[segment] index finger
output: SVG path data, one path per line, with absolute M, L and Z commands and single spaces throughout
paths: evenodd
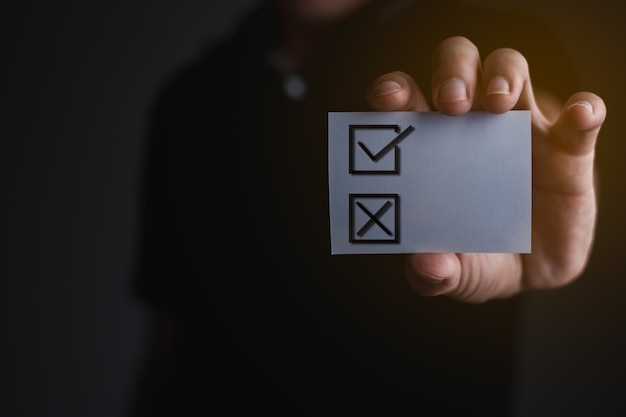
M 374 110 L 383 111 L 429 111 L 429 106 L 421 90 L 413 79 L 406 73 L 399 71 L 395 71 L 380 76 L 371 83 L 367 92 L 367 99 L 368 103 Z

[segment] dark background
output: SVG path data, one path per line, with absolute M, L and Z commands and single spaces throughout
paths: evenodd
M 0 191 L 0 416 L 62 416 L 66 417 L 121 416 L 128 400 L 141 350 L 146 311 L 131 298 L 128 289 L 135 256 L 139 177 L 148 110 L 164 79 L 211 42 L 228 33 L 233 23 L 257 0 L 110 1 L 106 2 L 32 0 L 0 6 Z M 518 360 L 519 382 L 517 393 L 519 416 L 614 416 L 626 414 L 626 311 L 624 195 L 622 183 L 626 166 L 622 160 L 626 147 L 623 140 L 626 84 L 624 71 L 626 34 L 620 3 L 608 0 L 551 2 L 532 0 L 519 4 L 486 0 L 476 1 L 533 10 L 554 25 L 580 68 L 587 89 L 600 95 L 607 102 L 608 116 L 596 151 L 601 180 L 600 211 L 596 244 L 588 269 L 582 278 L 566 288 L 528 296 Z

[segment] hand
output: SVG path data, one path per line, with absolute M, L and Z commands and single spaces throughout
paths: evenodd
M 577 92 L 562 106 L 558 106 L 544 94 L 532 90 L 527 61 L 519 52 L 511 49 L 498 49 L 489 54 L 483 63 L 475 45 L 464 37 L 453 37 L 443 41 L 434 51 L 432 79 L 433 103 L 437 110 L 448 115 L 461 115 L 471 110 L 483 110 L 493 113 L 500 113 L 515 109 L 531 110 L 533 159 L 532 214 L 532 254 L 488 253 L 443 253 L 411 254 L 406 256 L 406 275 L 411 287 L 424 296 L 446 295 L 462 301 L 478 303 L 495 298 L 506 298 L 525 290 L 561 287 L 579 276 L 587 264 L 594 237 L 596 217 L 596 186 L 594 176 L 594 150 L 599 131 L 606 115 L 605 104 L 601 98 L 589 92 Z M 370 86 L 367 97 L 371 108 L 380 111 L 431 111 L 419 87 L 411 77 L 400 71 L 379 76 Z

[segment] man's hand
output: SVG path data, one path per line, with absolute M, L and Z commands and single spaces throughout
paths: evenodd
M 498 49 L 489 54 L 483 63 L 475 45 L 464 37 L 453 37 L 442 42 L 434 52 L 432 79 L 433 102 L 436 110 L 449 115 L 462 115 L 471 110 L 483 110 L 493 113 L 500 113 L 515 109 L 531 109 L 533 161 L 532 254 L 441 253 L 408 255 L 406 259 L 406 274 L 410 284 L 421 295 L 432 296 L 444 294 L 459 300 L 478 303 L 494 298 L 508 297 L 528 289 L 555 288 L 569 283 L 581 274 L 587 263 L 594 239 L 596 216 L 596 195 L 594 173 L 594 150 L 599 131 L 606 115 L 603 99 L 589 92 L 577 92 L 561 107 L 532 89 L 527 62 L 519 52 L 511 49 Z M 368 92 L 368 102 L 375 111 L 430 111 L 429 105 L 413 79 L 405 73 L 395 72 L 381 75 L 372 83 Z

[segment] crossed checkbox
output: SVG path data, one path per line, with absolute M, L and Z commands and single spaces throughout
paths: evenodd
M 399 243 L 399 194 L 349 194 L 349 201 L 350 208 L 349 212 L 349 241 L 352 243 Z

